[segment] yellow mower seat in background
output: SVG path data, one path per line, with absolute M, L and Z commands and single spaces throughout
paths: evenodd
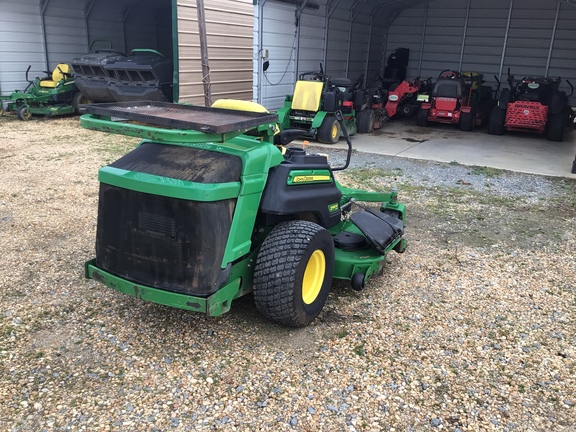
M 321 101 L 322 91 L 325 84 L 321 81 L 297 81 L 295 87 L 291 108 L 293 110 L 300 110 L 316 112 L 319 110 Z
M 268 113 L 269 111 L 263 106 L 257 103 L 249 101 L 230 99 L 219 99 L 212 103 L 211 108 L 217 108 L 234 110 L 252 112 Z
M 214 108 L 243 111 L 251 112 L 264 113 L 269 113 L 269 111 L 263 106 L 255 102 L 241 100 L 229 99 L 219 99 L 212 103 L 211 107 Z M 278 134 L 280 131 L 279 127 L 276 123 L 274 135 Z
M 51 80 L 46 79 L 40 81 L 40 87 L 50 88 L 54 88 L 57 86 L 58 82 L 64 80 L 67 76 L 63 74 L 70 74 L 70 66 L 67 64 L 58 64 L 52 73 Z

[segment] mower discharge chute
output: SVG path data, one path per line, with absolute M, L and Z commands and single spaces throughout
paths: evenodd
M 365 75 L 361 75 L 354 83 L 347 78 L 332 78 L 322 72 L 308 72 L 300 75 L 295 87 L 293 95 L 287 95 L 283 107 L 277 111 L 279 124 L 281 129 L 301 129 L 305 131 L 305 137 L 316 139 L 321 143 L 332 144 L 336 143 L 341 136 L 345 136 L 341 126 L 335 115 L 336 111 L 341 111 L 344 116 L 344 125 L 349 135 L 353 135 L 357 132 L 362 133 L 371 133 L 374 128 L 374 111 L 367 106 L 366 92 L 362 87 Z
M 63 63 L 56 66 L 52 72 L 45 71 L 46 76 L 42 78 L 37 77 L 31 81 L 28 76 L 31 66 L 26 69 L 26 79 L 29 84 L 24 91 L 16 90 L 9 96 L 0 96 L 0 104 L 7 100 L 6 112 L 15 112 L 20 120 L 30 120 L 33 115 L 39 115 L 52 116 L 79 113 L 79 105 L 83 103 L 82 95 L 78 90 L 75 84 L 70 65 Z
M 263 108 L 227 101 L 215 105 L 234 109 L 200 107 L 160 102 L 132 102 L 86 105 L 87 114 L 81 117 L 81 126 L 91 129 L 145 138 L 134 150 L 99 171 L 100 185 L 95 259 L 85 263 L 86 276 L 122 293 L 148 301 L 216 316 L 228 312 L 234 299 L 252 292 L 258 309 L 269 319 L 279 324 L 298 327 L 307 325 L 317 317 L 326 302 L 333 278 L 349 280 L 353 289 L 361 290 L 367 281 L 383 269 L 387 252 L 404 252 L 405 206 L 397 201 L 397 192 L 370 192 L 344 187 L 334 178 L 334 171 L 347 167 L 352 153 L 351 140 L 343 128 L 349 147 L 346 165 L 331 168 L 325 155 L 307 153 L 303 148 L 283 147 L 297 131 L 285 130 L 278 133 L 276 116 Z M 343 114 L 337 110 L 334 115 L 339 124 L 344 122 Z
M 530 131 L 541 134 L 546 133 L 546 138 L 551 141 L 563 141 L 565 134 L 573 131 L 575 114 L 570 105 L 570 97 L 573 93 L 574 89 L 571 83 L 566 80 L 571 89 L 570 96 L 559 89 L 561 78 L 553 79 L 546 77 L 525 77 L 514 85 L 514 78 L 508 69 L 508 79 L 509 89 L 504 89 L 499 97 L 497 106 L 491 110 L 488 133 L 495 135 L 502 135 L 505 130 L 516 131 Z
M 484 81 L 482 75 L 476 72 L 468 72 L 462 73 L 450 70 L 444 70 L 439 76 L 427 101 L 423 101 L 418 112 L 417 124 L 424 127 L 428 126 L 429 122 L 435 122 L 451 124 L 459 124 L 462 131 L 473 131 L 475 126 L 479 126 L 488 118 L 491 108 L 495 103 L 491 87 L 482 85 Z

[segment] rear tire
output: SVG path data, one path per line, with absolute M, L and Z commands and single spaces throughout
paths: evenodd
M 32 114 L 28 106 L 23 106 L 17 109 L 17 116 L 20 120 L 24 121 L 28 121 L 32 118 Z
M 506 111 L 496 105 L 491 111 L 489 119 L 488 128 L 488 133 L 494 135 L 501 135 L 504 133 L 505 125 Z
M 270 320 L 282 325 L 294 327 L 302 327 L 311 323 L 320 313 L 327 299 L 332 282 L 335 252 L 332 237 L 326 229 L 312 222 L 295 220 L 281 223 L 274 227 L 263 243 L 257 258 L 254 274 L 254 300 L 259 311 Z
M 357 133 L 372 133 L 374 130 L 375 115 L 374 110 L 370 109 L 366 109 L 359 112 L 356 117 L 357 127 Z
M 428 121 L 429 109 L 421 109 L 418 111 L 417 120 L 417 125 L 421 127 L 427 127 L 428 125 Z
M 334 144 L 338 142 L 340 136 L 341 130 L 340 125 L 337 119 L 333 116 L 326 116 L 318 129 L 317 134 L 318 141 L 322 143 L 329 144 Z
M 75 114 L 80 114 L 80 105 L 83 104 L 88 104 L 92 103 L 92 101 L 81 93 L 79 90 L 78 92 L 74 94 L 73 98 L 71 103 Z
M 559 142 L 563 141 L 567 120 L 567 116 L 564 110 L 558 113 L 550 115 L 548 121 L 547 125 L 546 136 L 547 140 L 552 141 Z
M 470 132 L 474 130 L 475 124 L 475 119 L 476 115 L 473 109 L 471 112 L 462 112 L 460 118 L 460 130 Z

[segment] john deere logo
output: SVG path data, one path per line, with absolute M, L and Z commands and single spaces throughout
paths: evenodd
M 332 213 L 338 210 L 339 208 L 339 207 L 338 203 L 333 203 L 335 204 L 330 204 L 328 207 L 329 212 Z
M 330 176 L 316 175 L 303 175 L 301 176 L 295 176 L 293 180 L 295 184 L 296 183 L 321 182 L 329 181 L 331 180 Z

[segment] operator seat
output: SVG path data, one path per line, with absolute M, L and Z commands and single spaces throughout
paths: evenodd
M 461 99 L 462 97 L 462 83 L 460 79 L 442 78 L 438 78 L 432 92 L 432 97 L 441 97 Z
M 40 82 L 40 87 L 49 88 L 56 88 L 59 82 L 67 78 L 71 77 L 70 69 L 70 65 L 66 64 L 58 64 L 54 70 L 51 75 L 51 79 L 42 79 Z

